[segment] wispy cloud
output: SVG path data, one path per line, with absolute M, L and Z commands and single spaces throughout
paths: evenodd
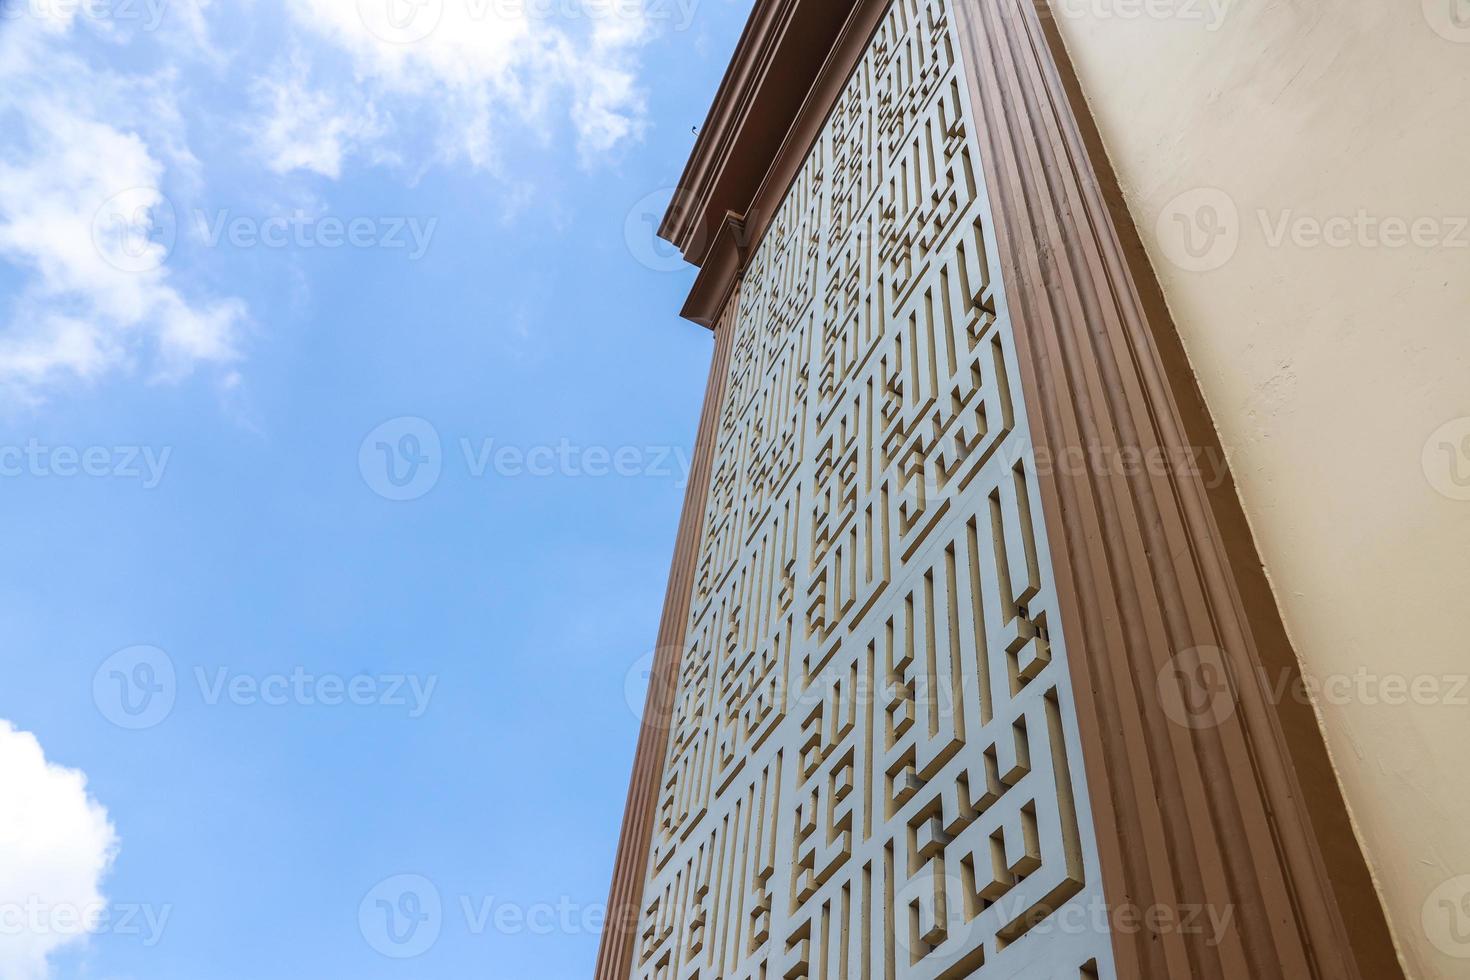
M 304 170 L 335 179 L 341 176 L 343 157 L 382 138 L 385 134 L 385 124 L 373 104 L 315 88 L 311 85 L 305 56 L 299 52 L 290 59 L 289 68 L 278 75 L 258 79 L 254 85 L 255 100 L 266 108 L 257 131 L 257 143 L 270 169 L 277 173 Z
M 9 406 L 41 404 L 58 390 L 123 374 L 175 380 L 208 365 L 238 385 L 242 338 L 251 320 L 244 300 L 202 283 L 172 247 L 193 234 L 191 206 L 229 189 L 210 186 L 206 166 L 194 155 L 186 122 L 212 119 L 217 110 L 201 77 L 247 91 L 249 120 L 239 127 L 263 176 L 305 173 L 339 181 L 352 163 L 406 162 L 419 173 L 432 164 L 462 164 L 499 174 L 507 191 L 502 213 L 514 213 L 538 177 L 517 167 L 510 133 L 544 146 L 561 144 L 587 168 L 595 167 L 643 134 L 647 107 L 639 77 L 641 53 L 654 32 L 644 0 L 281 0 L 281 52 L 220 51 L 211 40 L 210 4 L 146 0 L 114 6 L 41 0 L 0 0 L 7 5 L 0 41 L 0 260 L 19 272 L 19 284 L 0 297 L 0 401 Z M 249 194 L 291 193 L 287 185 L 272 191 L 252 186 Z M 173 66 L 108 70 L 106 64 Z
M 637 81 L 638 53 L 651 34 L 641 4 L 562 3 L 557 13 L 529 14 L 533 5 L 507 0 L 304 0 L 291 8 L 305 49 L 323 54 L 308 66 L 299 53 L 272 75 L 290 78 L 286 85 L 268 76 L 257 89 L 264 119 L 260 149 L 275 167 L 295 159 L 299 168 L 336 177 L 344 154 L 354 149 L 381 152 L 404 135 L 378 123 L 383 106 L 405 116 L 426 116 L 432 120 L 438 156 L 489 169 L 501 163 L 496 128 L 516 123 L 543 135 L 564 119 L 574 131 L 580 159 L 587 166 L 644 131 L 645 101 Z M 297 125 L 303 115 L 326 119 L 331 138 L 317 138 L 320 129 Z M 300 134 L 294 147 L 283 137 Z
M 38 403 L 50 386 L 98 379 L 111 372 L 146 368 L 154 377 L 179 377 L 200 363 L 233 361 L 246 308 L 239 299 L 190 296 L 166 263 L 177 219 L 163 189 L 166 172 L 186 185 L 199 180 L 198 163 L 189 150 L 176 105 L 172 73 L 132 77 L 97 70 L 66 50 L 63 41 L 76 22 L 34 18 L 12 22 L 0 43 L 0 126 L 8 135 L 0 156 L 0 258 L 22 271 L 22 284 L 0 323 L 0 391 L 13 403 Z

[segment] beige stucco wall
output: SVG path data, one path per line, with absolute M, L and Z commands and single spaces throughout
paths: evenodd
M 1317 707 L 1411 978 L 1470 978 L 1470 811 L 1470 691 L 1459 681 L 1470 669 L 1470 181 L 1470 0 L 1154 0 L 1053 0 L 1053 9 L 1237 474 L 1240 492 L 1306 673 L 1331 682 Z

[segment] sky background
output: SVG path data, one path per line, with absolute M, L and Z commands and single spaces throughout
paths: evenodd
M 488 0 L 225 2 L 2 0 L 0 69 L 0 659 L 0 778 L 20 787 L 1 807 L 0 978 L 584 978 L 591 973 L 637 731 L 641 662 L 654 641 L 712 339 L 676 316 L 693 274 L 651 236 L 751 6 L 749 1 Z M 95 901 L 111 914 L 93 937 L 78 940 L 51 916 L 16 909 Z M 25 868 L 16 855 L 44 853 L 52 865 Z

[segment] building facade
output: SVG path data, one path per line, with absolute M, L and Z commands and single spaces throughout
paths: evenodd
M 1402 976 L 1416 958 L 1398 916 L 1386 914 L 1313 702 L 1279 695 L 1303 676 L 1228 459 L 1155 271 L 1157 243 L 1144 241 L 1090 105 L 1109 74 L 1095 59 L 1123 56 L 1042 0 L 758 0 L 661 232 L 701 271 L 683 314 L 713 331 L 715 352 L 612 888 L 598 980 L 926 978 L 1376 978 Z M 1068 44 L 1095 62 L 1085 87 Z

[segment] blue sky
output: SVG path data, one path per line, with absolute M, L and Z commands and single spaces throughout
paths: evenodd
M 650 224 L 679 174 L 750 6 L 748 1 L 433 0 L 387 9 L 384 0 L 183 3 L 179 0 L 7 0 L 0 38 L 0 500 L 6 519 L 0 574 L 0 775 L 56 804 L 55 813 L 0 808 L 0 856 L 46 853 L 55 864 L 0 878 L 0 978 L 583 978 L 590 972 L 638 726 L 627 688 L 655 634 L 712 339 L 676 316 L 693 274 L 652 242 Z M 94 936 L 80 940 L 55 920 L 68 901 L 109 912 Z M 408 941 L 408 921 L 436 897 L 441 911 Z

